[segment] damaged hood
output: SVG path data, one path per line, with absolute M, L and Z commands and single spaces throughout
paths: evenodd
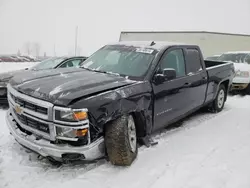
M 97 94 L 104 91 L 110 90 L 131 84 L 136 81 L 129 80 L 123 77 L 115 75 L 96 72 L 91 71 L 78 68 L 63 68 L 61 69 L 55 69 L 40 71 L 28 71 L 24 74 L 15 76 L 11 79 L 10 83 L 15 89 L 24 94 L 53 103 L 58 105 L 67 106 L 71 101 Z

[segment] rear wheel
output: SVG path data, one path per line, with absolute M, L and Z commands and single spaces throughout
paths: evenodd
M 214 112 L 218 112 L 222 111 L 223 107 L 224 109 L 225 100 L 227 95 L 226 90 L 224 85 L 223 84 L 219 86 L 219 89 L 216 97 L 214 101 L 213 100 L 212 109 Z
M 122 166 L 127 166 L 131 165 L 134 160 L 137 156 L 138 152 L 137 137 L 136 132 L 136 128 L 133 116 L 131 115 L 127 115 L 129 116 L 122 116 L 122 117 L 115 120 L 107 125 L 105 131 L 105 144 L 108 157 L 111 163 L 115 165 Z

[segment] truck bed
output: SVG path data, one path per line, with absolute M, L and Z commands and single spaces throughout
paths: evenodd
M 216 66 L 216 67 L 220 65 L 231 64 L 231 63 L 220 61 L 208 60 L 204 60 L 204 61 L 206 68 L 211 68 Z
M 206 102 L 208 102 L 214 100 L 216 92 L 213 88 L 217 88 L 220 82 L 225 81 L 223 80 L 228 79 L 229 83 L 229 88 L 231 84 L 231 80 L 233 79 L 234 75 L 234 64 L 229 62 L 216 61 L 208 60 L 204 60 L 205 65 L 208 76 L 208 82 L 207 95 Z M 216 87 L 213 86 L 217 85 L 216 86 Z

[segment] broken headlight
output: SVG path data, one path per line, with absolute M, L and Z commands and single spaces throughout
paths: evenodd
M 88 137 L 88 128 L 78 128 L 64 127 L 60 127 L 56 126 L 56 137 L 57 139 L 73 141 L 78 141 L 78 139 L 80 139 L 85 138 L 87 141 Z
M 75 109 L 59 107 L 54 107 L 54 122 L 59 124 L 61 125 L 55 125 L 56 133 L 56 137 L 59 139 L 72 141 L 76 141 L 80 139 L 82 140 L 83 139 L 87 141 L 85 142 L 88 142 L 88 138 L 89 130 L 88 132 L 89 127 L 88 114 L 88 110 L 86 109 Z

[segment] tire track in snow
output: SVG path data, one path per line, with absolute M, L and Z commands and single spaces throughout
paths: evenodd
M 215 118 L 215 117 L 223 114 L 229 111 L 230 109 L 229 110 L 225 110 L 225 112 L 222 112 L 217 114 L 213 114 L 207 113 L 209 114 L 205 117 L 199 113 L 198 112 L 200 118 L 198 119 L 197 120 L 197 116 L 195 116 L 185 121 L 184 125 L 183 126 L 172 131 L 166 131 L 159 136 L 159 137 L 163 141 L 154 147 L 148 148 L 144 147 L 144 146 L 139 149 L 139 154 L 138 158 L 136 162 L 140 162 L 141 158 L 142 157 L 146 155 L 150 152 L 150 154 L 151 154 L 164 147 L 164 145 L 168 143 L 166 139 L 167 138 L 172 135 L 173 137 L 173 133 L 176 133 L 176 131 L 186 131 L 191 128 L 193 128 L 197 126 L 201 123 L 205 123 L 205 119 L 208 121 Z M 116 167 L 110 167 L 108 163 L 106 163 L 106 164 L 96 169 L 92 169 L 91 171 L 86 172 L 83 176 L 87 179 L 93 175 L 94 173 L 97 177 L 99 180 L 101 175 L 98 176 L 99 172 L 106 168 L 108 168 L 107 172 L 110 173 L 110 176 L 115 176 L 118 182 L 121 177 L 124 176 L 124 170 L 123 168 L 120 172 Z M 151 175 L 154 177 L 144 181 L 146 181 L 145 187 L 147 183 L 147 185 L 151 185 L 153 186 L 154 184 L 161 176 L 163 174 L 167 171 L 170 166 L 171 168 L 171 162 L 165 161 L 167 162 L 162 164 L 160 169 L 157 169 L 157 171 Z M 105 188 L 106 187 L 114 187 L 113 180 L 108 180 L 103 182 Z M 151 169 L 150 166 L 154 166 L 152 164 L 153 161 L 149 162 L 151 163 L 146 163 L 146 165 L 149 165 L 149 169 Z M 184 128 L 188 125 L 193 125 L 187 129 Z M 140 171 L 135 173 L 136 174 L 140 174 L 141 170 L 137 170 Z M 131 171 L 133 171 L 134 167 L 133 165 Z M 156 159 L 157 164 L 159 160 Z M 94 186 L 97 183 L 93 183 Z M 194 121 L 195 123 L 196 121 L 195 126 L 194 125 Z M 146 169 L 145 172 L 147 171 Z M 89 179 L 88 182 L 89 184 Z M 135 187 L 137 186 L 132 186 Z
M 96 172 L 98 170 L 102 171 L 103 169 L 108 168 L 111 172 L 115 172 L 116 175 L 121 174 L 122 177 L 124 171 L 117 170 L 117 168 L 113 168 L 108 162 L 104 162 L 99 165 L 92 165 L 94 164 L 86 165 L 80 165 L 76 166 L 72 165 L 64 165 L 59 168 L 55 168 L 48 163 L 44 161 L 40 161 L 36 159 L 32 153 L 28 154 L 27 158 L 27 153 L 23 153 L 23 150 L 19 153 L 17 148 L 23 148 L 11 141 L 4 145 L 3 150 L 8 151 L 7 154 L 14 152 L 14 156 L 8 163 L 4 162 L 4 169 L 11 174 L 14 168 L 7 166 L 14 160 L 19 160 L 19 165 L 16 161 L 15 166 L 21 165 L 19 170 L 24 172 L 26 171 L 31 172 L 21 174 L 22 178 L 19 182 L 15 183 L 8 179 L 9 185 L 10 186 L 14 187 L 24 183 L 29 184 L 31 183 L 38 186 L 41 184 L 41 179 L 45 178 L 47 182 L 53 182 L 55 178 L 59 179 L 59 183 L 62 183 L 68 180 L 72 179 L 76 179 L 80 176 L 84 176 L 92 173 L 92 171 Z M 227 113 L 231 109 L 226 105 L 224 110 L 218 114 L 206 113 L 197 113 L 184 120 L 182 126 L 177 128 L 162 131 L 159 135 L 154 136 L 154 139 L 160 142 L 154 150 L 154 147 L 150 148 L 141 147 L 139 150 L 139 156 L 137 160 L 140 160 L 140 155 L 151 150 L 153 150 L 149 152 L 153 152 L 159 146 L 165 145 L 168 141 L 168 137 L 176 133 L 190 129 L 194 128 L 200 124 L 205 122 L 209 122 L 210 120 Z M 150 179 L 149 183 L 153 185 L 158 179 L 163 172 L 163 175 L 168 168 L 164 168 L 164 169 L 154 175 L 157 178 Z M 14 145 L 14 147 L 10 147 L 8 144 Z M 21 157 L 14 158 L 16 157 L 21 155 Z M 164 164 L 167 167 L 168 163 Z M 31 177 L 32 172 L 32 179 Z
M 102 168 L 103 164 L 105 166 L 110 165 L 109 163 L 105 162 L 99 165 L 90 164 L 74 166 L 75 165 L 63 165 L 57 169 L 49 163 L 44 161 L 40 161 L 35 158 L 36 154 L 30 152 L 27 157 L 27 150 L 23 148 L 13 141 L 12 144 L 13 144 L 11 148 L 9 145 L 3 145 L 12 150 L 17 151 L 16 155 L 20 155 L 24 157 L 19 161 L 19 165 L 24 165 L 22 169 L 25 171 L 38 170 L 36 176 L 48 177 L 56 175 L 59 179 L 65 179 L 76 178 L 78 173 L 82 175 L 96 169 Z M 174 134 L 179 131 L 184 131 L 185 129 L 189 129 L 199 125 L 201 122 L 208 121 L 213 118 L 224 113 L 229 110 L 224 110 L 226 111 L 216 114 L 209 114 L 199 113 L 185 120 L 182 126 L 171 130 L 166 130 L 155 137 L 156 140 L 160 141 L 159 145 L 164 143 L 170 134 Z M 164 170 L 161 172 L 156 174 L 156 180 L 151 180 L 151 184 L 158 179 L 163 172 L 164 174 Z M 140 147 L 140 155 L 143 154 L 143 150 L 148 149 L 153 149 L 144 147 Z M 22 183 L 25 179 L 29 179 L 29 172 L 27 176 L 23 176 Z M 50 180 L 53 181 L 54 177 Z M 65 173 L 69 171 L 71 173 Z M 168 164 L 165 165 L 168 166 Z
M 180 123 L 178 122 L 175 124 L 169 126 L 169 129 L 167 126 L 165 130 L 160 130 L 162 131 L 153 134 L 153 137 L 155 140 L 160 142 L 165 140 L 164 139 L 165 137 L 171 134 L 174 134 L 179 131 L 183 131 L 194 128 L 202 123 L 204 123 L 208 122 L 213 119 L 220 116 L 225 115 L 232 110 L 228 105 L 225 105 L 225 107 L 222 112 L 216 113 L 206 112 L 198 111 L 192 115 L 186 118 L 182 121 Z

